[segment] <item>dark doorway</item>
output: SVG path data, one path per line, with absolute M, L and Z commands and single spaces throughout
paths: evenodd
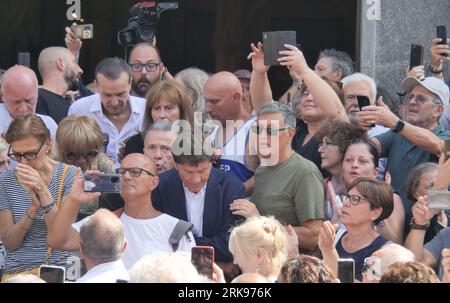
M 189 66 L 196 66 L 211 73 L 221 70 L 233 71 L 240 68 L 251 69 L 250 63 L 246 58 L 250 50 L 249 43 L 260 41 L 262 32 L 273 30 L 297 30 L 297 40 L 302 46 L 309 65 L 314 66 L 320 49 L 333 48 L 346 51 L 355 59 L 356 47 L 356 22 L 357 11 L 356 0 L 179 0 L 179 10 L 167 11 L 162 15 L 157 34 L 157 39 L 164 63 L 173 74 Z M 65 1 L 43 0 L 2 0 L 0 4 L 0 30 L 3 36 L 0 52 L 0 68 L 5 69 L 17 63 L 17 52 L 30 52 L 32 68 L 36 69 L 37 57 L 43 48 L 53 45 L 64 45 L 64 27 L 70 23 L 66 18 L 66 12 L 69 6 Z M 82 16 L 86 23 L 94 23 L 95 40 L 85 41 L 80 59 L 80 64 L 84 70 L 84 82 L 92 82 L 95 65 L 103 58 L 110 56 L 124 57 L 124 50 L 117 44 L 117 32 L 127 25 L 131 5 L 140 1 L 120 0 L 80 0 L 82 5 Z M 289 76 L 285 69 L 273 68 L 269 74 L 276 98 L 290 85 Z

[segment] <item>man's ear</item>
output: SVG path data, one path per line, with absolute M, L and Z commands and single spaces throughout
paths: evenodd
M 342 79 L 343 77 L 343 70 L 339 68 L 334 72 L 336 79 Z
M 63 59 L 62 58 L 58 58 L 58 60 L 57 58 L 55 62 L 56 68 L 60 71 L 64 71 L 65 69 L 66 64 L 65 63 Z

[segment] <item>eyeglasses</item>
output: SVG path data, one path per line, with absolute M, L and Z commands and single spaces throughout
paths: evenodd
M 343 194 L 345 195 L 342 196 L 344 201 L 349 201 L 351 205 L 356 206 L 360 204 L 361 200 L 368 200 L 364 198 L 356 195 Z
M 80 153 L 68 152 L 65 153 L 65 158 L 68 160 L 72 161 L 76 161 L 82 158 L 87 159 L 93 159 L 97 157 L 99 152 L 98 150 L 94 150 L 83 154 Z
M 119 172 L 120 175 L 124 175 L 128 172 L 132 177 L 136 177 L 136 178 L 140 177 L 143 172 L 153 177 L 156 175 L 144 169 L 140 168 L 119 168 L 118 172 Z
M 263 133 L 265 133 L 269 136 L 275 136 L 279 135 L 280 132 L 289 130 L 291 128 L 285 128 L 277 129 L 267 128 L 261 127 L 257 125 L 255 125 L 251 127 L 251 128 L 254 133 L 260 135 Z
M 32 160 L 36 159 L 38 154 L 39 154 L 46 142 L 43 142 L 42 144 L 36 152 L 31 152 L 21 153 L 11 152 L 11 145 L 9 148 L 8 153 L 8 157 L 13 160 L 19 162 L 21 162 L 22 158 L 24 158 L 28 160 Z
M 160 63 L 147 63 L 149 64 L 133 63 L 135 64 L 130 64 L 131 70 L 134 72 L 139 72 L 143 71 L 144 66 L 148 73 L 149 72 L 153 72 L 157 70 L 160 65 Z
M 417 104 L 422 105 L 431 99 L 422 95 L 419 95 L 407 94 L 403 99 L 404 104 L 408 104 L 414 99 Z M 434 104 L 440 104 L 442 103 L 439 98 L 433 101 Z

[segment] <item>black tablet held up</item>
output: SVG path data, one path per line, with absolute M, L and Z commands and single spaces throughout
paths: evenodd
M 267 66 L 276 66 L 281 64 L 277 61 L 280 57 L 279 52 L 287 49 L 283 45 L 288 44 L 295 46 L 297 45 L 296 38 L 296 31 L 277 31 L 275 32 L 263 32 L 263 37 L 264 59 L 264 64 Z

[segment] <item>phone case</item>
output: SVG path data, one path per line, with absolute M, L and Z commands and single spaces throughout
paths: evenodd
M 120 193 L 120 175 L 104 174 L 102 175 L 84 175 L 84 188 L 85 192 L 91 192 L 112 193 Z
M 208 277 L 212 278 L 214 259 L 215 252 L 213 247 L 207 246 L 194 246 L 191 251 L 191 262 L 196 268 L 199 273 Z
M 414 68 L 415 67 L 423 65 L 424 51 L 424 47 L 421 45 L 411 45 L 411 52 L 410 65 L 410 69 Z
M 448 38 L 447 33 L 446 26 L 438 26 L 437 29 L 437 38 L 441 38 L 443 40 L 437 44 L 443 45 L 447 45 L 448 43 Z M 441 56 L 448 57 L 448 54 L 444 53 L 446 54 L 441 54 L 443 55 Z
M 297 45 L 296 38 L 296 31 L 278 31 L 276 32 L 263 32 L 263 37 L 264 59 L 264 64 L 267 66 L 273 66 L 280 65 L 277 58 L 280 58 L 279 52 L 287 49 L 283 45 L 288 44 L 295 46 Z

